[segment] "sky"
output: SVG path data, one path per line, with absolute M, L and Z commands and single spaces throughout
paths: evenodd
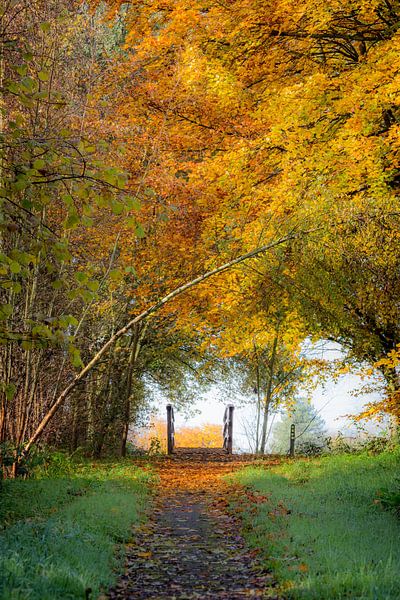
M 371 393 L 355 394 L 365 382 L 359 376 L 352 374 L 346 374 L 341 376 L 339 380 L 328 379 L 323 386 L 318 386 L 312 393 L 311 402 L 325 422 L 329 435 L 340 431 L 347 436 L 355 436 L 357 432 L 350 419 L 345 415 L 358 414 L 367 402 L 380 398 L 378 393 Z M 175 410 L 175 427 L 178 428 L 183 425 L 196 426 L 207 423 L 220 424 L 222 429 L 223 416 L 226 405 L 231 404 L 235 405 L 234 422 L 234 448 L 249 452 L 250 448 L 246 433 L 250 423 L 254 422 L 255 409 L 253 405 L 243 402 L 251 400 L 243 397 L 231 398 L 221 401 L 217 385 L 202 396 L 194 406 L 196 414 L 188 418 L 185 414 Z M 363 425 L 369 432 L 374 432 L 385 427 L 363 421 Z M 327 347 L 326 351 L 331 353 L 332 358 L 336 358 L 340 355 L 337 349 L 332 345 Z M 157 415 L 163 418 L 166 413 L 165 407 L 161 405 Z M 280 418 L 276 416 L 275 423 Z M 165 399 L 165 405 L 169 401 Z

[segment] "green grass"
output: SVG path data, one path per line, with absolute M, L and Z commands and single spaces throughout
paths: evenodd
M 386 453 L 377 456 L 357 455 L 346 455 L 308 460 L 300 460 L 271 468 L 247 468 L 234 477 L 243 484 L 268 497 L 267 502 L 244 508 L 244 526 L 246 539 L 254 547 L 260 548 L 276 573 L 286 597 L 324 600 L 345 599 L 371 600 L 400 599 L 400 521 L 395 512 L 385 511 L 377 500 L 380 490 L 392 487 L 399 473 L 400 463 L 399 453 Z
M 92 589 L 91 598 L 96 598 L 101 589 L 106 589 L 115 579 L 115 571 L 121 564 L 123 557 L 120 545 L 131 537 L 131 525 L 144 518 L 144 510 L 152 475 L 126 462 L 116 464 L 104 463 L 93 466 L 89 464 L 77 465 L 74 473 L 68 473 L 68 477 L 58 475 L 29 480 L 5 481 L 0 492 L 0 518 L 3 524 L 0 534 L 0 600 L 42 600 L 85 599 L 87 589 Z

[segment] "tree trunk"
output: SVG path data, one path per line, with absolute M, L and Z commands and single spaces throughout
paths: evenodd
M 253 340 L 254 352 L 256 363 L 256 389 L 257 397 L 256 430 L 255 449 L 255 453 L 258 454 L 259 452 L 259 447 L 260 437 L 259 433 L 260 431 L 261 409 L 261 405 L 260 382 L 260 369 L 259 358 L 256 345 L 255 340 Z
M 128 364 L 128 369 L 125 393 L 124 420 L 121 438 L 120 453 L 122 457 L 126 457 L 126 452 L 127 440 L 129 431 L 131 403 L 130 401 L 132 393 L 133 377 L 134 368 L 141 349 L 141 345 L 147 329 L 147 322 L 142 326 L 139 324 L 135 325 L 134 330 L 133 342 Z
M 274 339 L 270 362 L 268 384 L 264 403 L 263 420 L 262 433 L 260 449 L 260 454 L 265 454 L 265 450 L 267 437 L 267 428 L 268 424 L 269 410 L 272 398 L 272 388 L 275 365 L 276 354 L 278 342 L 279 332 L 279 328 L 278 328 Z

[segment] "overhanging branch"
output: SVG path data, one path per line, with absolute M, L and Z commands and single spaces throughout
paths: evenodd
M 251 259 L 291 240 L 298 238 L 316 231 L 316 230 L 303 231 L 298 233 L 292 233 L 268 244 L 259 247 L 236 258 L 227 262 L 220 266 L 210 270 L 175 289 L 144 311 L 130 320 L 127 324 L 116 332 L 102 347 L 94 356 L 86 366 L 76 375 L 74 379 L 60 394 L 37 427 L 35 431 L 27 442 L 23 452 L 23 456 L 27 454 L 32 446 L 40 437 L 47 426 L 54 416 L 57 411 L 66 399 L 76 387 L 95 366 L 109 349 L 136 324 L 144 320 L 157 311 L 176 297 L 210 278 L 231 268 L 247 260 Z

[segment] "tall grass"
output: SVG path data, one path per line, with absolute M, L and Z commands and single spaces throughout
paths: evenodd
M 121 564 L 122 552 L 116 552 L 116 545 L 129 539 L 132 524 L 143 518 L 151 475 L 129 464 L 121 464 L 79 465 L 75 473 L 65 478 L 60 475 L 34 480 L 4 482 L 1 494 L 1 510 L 0 515 L 3 519 L 3 529 L 0 533 L 0 599 L 5 600 L 58 600 L 90 597 L 96 598 L 100 590 L 107 587 L 113 582 L 115 575 L 113 571 Z
M 244 511 L 246 537 L 252 546 L 261 548 L 277 574 L 283 591 L 287 597 L 326 600 L 349 598 L 363 600 L 398 600 L 400 596 L 400 522 L 394 511 L 384 511 L 379 500 L 379 491 L 391 486 L 399 471 L 400 463 L 399 454 L 386 453 L 377 456 L 359 455 L 346 455 L 308 460 L 300 460 L 273 468 L 248 468 L 238 474 L 239 481 L 269 498 L 266 502 Z

